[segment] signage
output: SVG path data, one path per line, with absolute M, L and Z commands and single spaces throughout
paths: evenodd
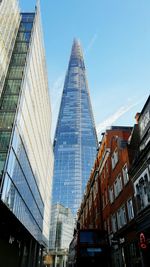
M 147 248 L 146 239 L 144 233 L 140 233 L 140 240 L 139 245 L 141 249 L 146 249 Z

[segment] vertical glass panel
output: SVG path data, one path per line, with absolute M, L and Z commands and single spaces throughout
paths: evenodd
M 27 22 L 29 23 L 21 22 L 20 26 L 19 31 L 31 31 L 32 29 L 33 23 L 31 23 Z
M 13 56 L 11 62 L 12 65 L 20 66 L 24 66 L 26 59 L 26 54 L 13 54 Z
M 33 22 L 35 15 L 34 13 L 24 13 L 20 14 L 22 15 L 22 22 Z
M 16 67 L 11 67 L 8 75 L 8 79 L 22 79 L 23 74 L 24 66 L 18 66 Z
M 30 32 L 19 32 L 17 36 L 17 41 L 22 41 L 29 42 L 31 34 Z
M 4 166 L 6 158 L 6 155 L 8 154 L 4 153 L 1 152 L 0 155 L 0 175 L 2 173 Z
M 10 129 L 12 128 L 15 114 L 14 113 L 10 113 L 6 112 L 8 113 L 3 112 L 5 113 L 0 113 L 0 129 L 4 129 L 5 128 Z
M 27 53 L 28 49 L 28 44 L 26 42 L 22 42 L 20 43 L 16 43 L 15 45 L 14 52 L 17 53 Z
M 11 132 L 0 132 L 0 151 L 5 150 L 9 149 L 8 148 L 9 143 L 11 134 Z
M 14 95 L 16 96 L 12 95 L 14 96 L 9 95 L 11 96 L 6 95 L 3 99 L 2 101 L 3 101 L 0 107 L 3 111 L 3 109 L 6 110 L 16 110 L 18 100 L 18 96 Z
M 21 80 L 7 80 L 5 86 L 5 93 L 8 94 L 19 94 L 19 92 L 21 84 Z
M 14 184 L 22 198 L 26 204 L 28 208 L 32 214 L 36 221 L 39 226 L 42 227 L 42 214 L 40 214 L 39 208 L 36 202 L 38 199 L 35 200 L 35 194 L 37 194 L 37 188 L 35 188 L 35 192 L 34 193 L 31 189 L 31 187 L 28 183 L 25 175 L 23 172 L 19 163 L 19 159 L 17 159 L 15 154 L 14 153 L 12 149 L 11 151 L 8 164 L 8 173 L 9 173 Z M 34 182 L 33 177 L 30 177 L 30 183 L 32 184 Z M 12 163 L 13 161 L 13 165 L 12 167 Z M 25 174 L 27 175 L 29 174 L 27 173 Z M 40 204 L 42 203 L 37 203 Z M 9 171 L 10 169 L 10 173 Z
M 14 214 L 23 224 L 32 234 L 37 239 L 41 238 L 41 230 L 39 226 L 37 224 L 33 217 L 22 198 L 14 184 L 12 182 L 11 178 L 6 174 L 3 187 L 2 196 L 2 200 L 7 206 Z

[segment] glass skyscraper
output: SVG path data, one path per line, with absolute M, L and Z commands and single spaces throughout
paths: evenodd
M 50 216 L 51 196 L 53 165 L 53 154 L 51 140 L 51 111 L 48 88 L 48 83 L 42 32 L 39 10 L 38 6 L 35 13 L 18 13 L 19 19 L 17 33 L 14 37 L 15 39 L 10 61 L 7 67 L 7 71 L 0 99 L 0 215 L 0 266 L 24 267 L 28 266 L 30 267 L 41 266 L 43 248 L 48 246 L 49 238 Z M 17 22 L 13 19 L 15 28 Z M 3 17 L 7 22 L 7 17 Z M 2 1 L 5 3 L 9 1 Z
M 14 0 L 2 0 L 4 1 L 0 1 L 0 96 L 1 94 L 4 83 L 7 71 L 12 53 L 17 33 L 19 25 L 20 19 L 20 15 L 19 10 L 18 1 Z
M 50 229 L 50 236 L 52 237 L 50 240 L 50 248 L 53 249 L 56 247 L 59 249 L 61 249 L 68 248 L 73 235 L 74 225 L 74 218 L 69 208 L 66 208 L 61 205 L 57 203 L 56 205 L 53 205 L 53 209 L 52 209 L 51 213 L 53 220 L 53 224 Z
M 65 208 L 70 208 L 75 216 L 80 205 L 87 181 L 89 177 L 91 169 L 93 165 L 96 154 L 97 146 L 97 139 L 91 105 L 88 87 L 86 77 L 85 68 L 81 46 L 78 40 L 74 40 L 73 44 L 68 68 L 65 80 L 61 103 L 54 140 L 54 154 L 55 160 L 54 165 L 53 188 L 53 204 L 58 203 L 62 204 Z

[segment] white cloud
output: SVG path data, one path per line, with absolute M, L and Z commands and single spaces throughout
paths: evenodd
M 85 56 L 91 49 L 96 41 L 98 37 L 98 35 L 96 32 L 91 39 L 85 50 L 85 54 L 84 52 Z
M 137 103 L 126 104 L 126 106 L 124 106 L 120 107 L 117 111 L 105 120 L 99 124 L 98 124 L 96 128 L 97 130 L 98 135 L 100 132 L 104 130 L 108 127 L 112 126 L 113 123 L 119 119 L 119 118 L 130 110 L 141 102 L 143 101 L 143 97 L 142 99 L 136 102 Z

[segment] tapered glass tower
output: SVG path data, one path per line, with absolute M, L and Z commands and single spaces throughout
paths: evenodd
M 87 180 L 95 158 L 97 145 L 97 140 L 91 105 L 85 71 L 85 67 L 81 47 L 79 41 L 74 40 L 72 48 L 70 60 L 65 80 L 61 103 L 55 135 L 54 144 L 54 154 L 55 158 L 53 184 L 53 204 L 59 203 L 71 209 L 74 215 L 79 207 Z

